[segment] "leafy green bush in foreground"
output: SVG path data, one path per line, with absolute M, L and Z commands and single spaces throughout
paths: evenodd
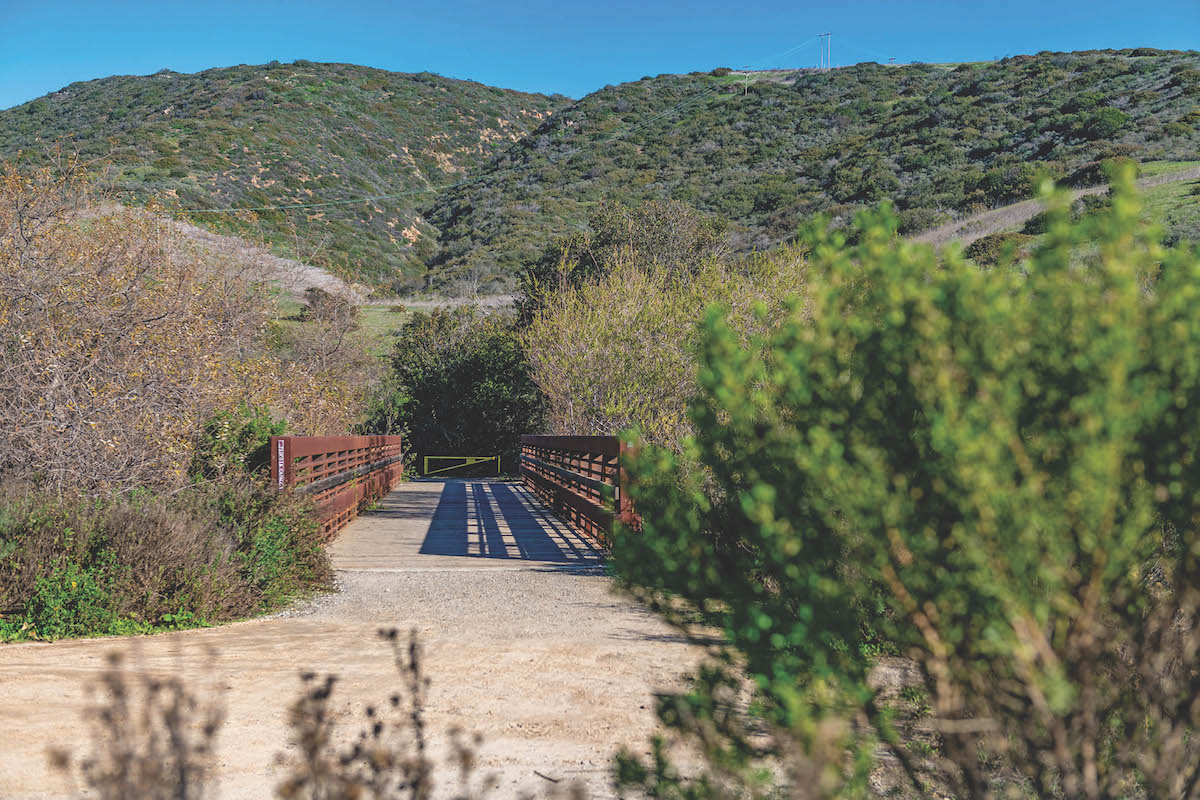
M 649 448 L 630 464 L 643 530 L 617 535 L 614 555 L 621 575 L 652 598 L 681 597 L 715 621 L 760 693 L 769 745 L 714 747 L 714 732 L 730 729 L 711 674 L 691 698 L 665 707 L 676 726 L 696 731 L 715 769 L 700 783 L 682 781 L 665 766 L 623 759 L 622 778 L 658 796 L 718 796 L 729 776 L 764 752 L 783 759 L 798 796 L 861 796 L 875 746 L 881 742 L 905 769 L 918 796 L 1194 797 L 1200 777 L 1200 686 L 1194 667 L 1200 643 L 1200 333 L 1200 256 L 1193 250 L 1164 251 L 1139 223 L 1139 205 L 1126 175 L 1107 215 L 1070 223 L 1066 199 L 1055 198 L 1045 240 L 1021 268 L 977 269 L 952 251 L 940 261 L 931 250 L 892 239 L 893 219 L 874 218 L 856 248 L 815 230 L 808 307 L 758 345 L 744 348 L 716 308 L 704 324 L 699 397 L 691 410 L 697 432 L 686 455 L 704 469 L 680 476 L 672 452 Z M 869 677 L 868 626 L 917 663 L 925 682 L 936 760 L 900 742 Z M 1084 264 L 1072 252 L 1099 253 Z

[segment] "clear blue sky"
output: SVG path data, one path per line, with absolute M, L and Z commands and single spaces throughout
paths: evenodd
M 16 105 L 77 81 L 117 74 L 148 74 L 163 68 L 189 73 L 211 67 L 300 59 L 349 62 L 402 71 L 429 71 L 527 91 L 558 92 L 577 97 L 602 86 L 665 72 L 683 72 L 720 66 L 807 66 L 817 63 L 817 44 L 811 43 L 786 56 L 777 57 L 819 32 L 831 31 L 834 64 L 887 59 L 934 62 L 976 60 L 1036 51 L 1141 46 L 1181 49 L 1200 48 L 1200 0 L 1036 0 L 910 0 L 751 2 L 642 0 L 439 2 L 377 2 L 370 0 L 291 0 L 287 2 L 135 0 L 0 0 L 0 109 Z

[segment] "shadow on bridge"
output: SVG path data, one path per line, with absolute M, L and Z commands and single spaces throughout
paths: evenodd
M 567 565 L 599 564 L 603 555 L 585 539 L 555 517 L 521 486 L 502 481 L 447 480 L 420 550 L 421 554 L 535 561 Z

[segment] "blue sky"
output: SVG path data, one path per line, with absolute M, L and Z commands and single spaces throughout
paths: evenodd
M 342 0 L 272 2 L 95 0 L 0 0 L 0 109 L 19 104 L 76 81 L 116 74 L 148 74 L 163 68 L 189 73 L 211 67 L 299 59 L 350 62 L 401 71 L 429 71 L 527 91 L 558 92 L 577 97 L 602 86 L 665 72 L 683 72 L 723 65 L 764 67 L 816 65 L 815 33 L 833 31 L 832 55 L 835 65 L 895 57 L 898 62 L 980 60 L 1036 51 L 1141 46 L 1181 49 L 1200 48 L 1200 0 L 990 2 L 921 0 L 714 2 L 600 0 L 592 2 L 386 2 Z

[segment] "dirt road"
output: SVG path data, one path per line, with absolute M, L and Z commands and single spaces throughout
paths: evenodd
M 1014 228 L 1044 210 L 1044 205 L 1040 199 L 1030 199 L 948 223 L 911 236 L 911 240 L 940 246 L 955 240 L 965 247 L 983 236 Z M 1200 168 L 1189 169 L 1141 178 L 1136 181 L 1137 188 L 1144 189 L 1161 185 L 1200 178 Z M 1087 195 L 1106 193 L 1109 187 L 1105 184 L 1070 191 L 1072 199 Z
M 213 629 L 134 639 L 91 640 L 0 646 L 0 797 L 45 798 L 66 796 L 68 787 L 46 769 L 45 750 L 50 745 L 71 745 L 86 754 L 80 721 L 85 701 L 84 686 L 103 669 L 107 652 L 123 648 L 143 670 L 180 670 L 200 679 L 207 648 L 217 651 L 216 677 L 224 690 L 228 719 L 220 735 L 220 798 L 268 798 L 281 776 L 273 761 L 286 745 L 285 709 L 298 694 L 302 669 L 340 674 L 339 706 L 348 715 L 386 698 L 400 684 L 377 630 L 388 626 L 417 630 L 424 645 L 430 680 L 429 727 L 440 737 L 455 726 L 484 735 L 480 771 L 499 773 L 498 797 L 514 797 L 519 790 L 541 792 L 551 785 L 544 777 L 583 780 L 595 797 L 609 795 L 607 764 L 617 746 L 642 747 L 653 728 L 653 690 L 674 687 L 700 654 L 643 609 L 613 593 L 594 550 L 545 513 L 517 485 L 476 481 L 406 483 L 385 500 L 384 507 L 355 521 L 332 549 L 342 591 L 271 618 Z

